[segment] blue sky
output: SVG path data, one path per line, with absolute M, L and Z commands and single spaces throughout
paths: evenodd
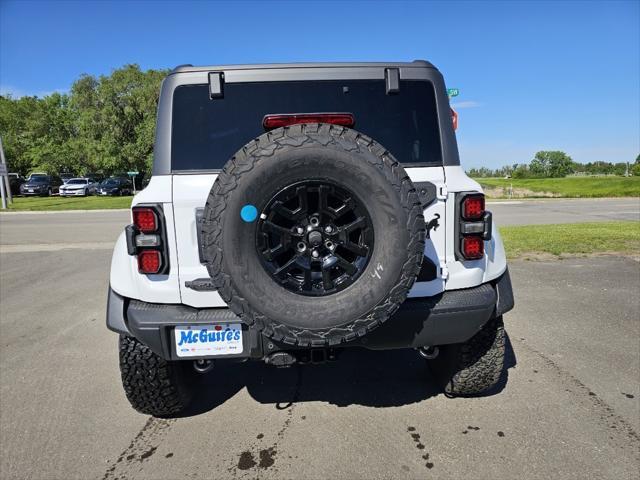
M 538 150 L 563 149 L 577 161 L 633 161 L 640 151 L 640 1 L 437 2 L 203 2 L 140 1 L 136 2 L 37 2 L 0 0 L 0 92 L 20 96 L 68 90 L 81 73 L 101 75 L 127 63 L 138 63 L 143 68 L 169 68 L 181 63 L 207 64 L 306 61 L 408 61 L 419 58 L 430 60 L 443 72 L 448 86 L 460 88 L 461 94 L 454 101 L 461 117 L 458 137 L 463 165 L 468 168 L 528 162 Z

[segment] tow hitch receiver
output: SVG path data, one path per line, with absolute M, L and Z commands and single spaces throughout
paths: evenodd
M 291 366 L 296 363 L 297 360 L 295 356 L 288 352 L 281 351 L 279 352 L 275 352 L 265 357 L 265 363 L 275 366 L 279 368 L 286 368 Z
M 265 363 L 281 368 L 289 367 L 296 363 L 303 364 L 318 364 L 335 361 L 337 355 L 335 349 L 326 349 L 318 348 L 320 349 L 300 350 L 293 352 L 283 351 L 275 352 L 265 357 Z

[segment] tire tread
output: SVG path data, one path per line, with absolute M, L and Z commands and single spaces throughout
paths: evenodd
M 366 135 L 340 126 L 324 124 L 304 124 L 276 129 L 266 133 L 244 146 L 227 163 L 216 180 L 207 200 L 202 229 L 203 247 L 208 271 L 214 285 L 229 308 L 251 326 L 256 325 L 267 337 L 293 346 L 318 347 L 335 345 L 364 336 L 387 320 L 405 299 L 419 272 L 423 258 L 425 235 L 423 211 L 417 192 L 405 170 L 386 149 Z M 373 154 L 365 157 L 378 168 L 400 197 L 407 219 L 406 229 L 409 235 L 406 259 L 397 282 L 384 299 L 361 318 L 355 320 L 346 326 L 312 330 L 293 327 L 268 318 L 252 309 L 246 299 L 240 296 L 232 280 L 223 268 L 222 236 L 223 230 L 222 220 L 227 204 L 227 198 L 239 184 L 242 175 L 285 149 L 299 147 L 306 144 L 316 144 L 338 148 L 348 152 L 365 149 Z
M 162 417 L 179 413 L 186 407 L 190 395 L 186 384 L 187 378 L 182 378 L 180 374 L 184 374 L 184 365 L 167 361 L 156 354 L 148 347 L 133 337 L 121 335 L 119 341 L 120 367 L 122 382 L 127 398 L 133 407 L 141 413 Z

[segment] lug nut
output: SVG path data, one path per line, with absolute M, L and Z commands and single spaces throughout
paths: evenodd
M 314 250 L 312 253 L 312 255 L 314 258 L 318 258 L 319 256 L 319 255 L 318 251 Z
M 295 229 L 295 232 L 300 235 L 301 235 L 305 232 L 304 231 L 303 227 L 299 226 L 298 225 Z
M 315 226 L 314 227 L 319 225 L 319 219 L 316 217 L 312 217 L 310 220 L 311 225 Z
M 328 233 L 332 233 L 333 229 L 330 225 L 327 225 L 325 228 L 325 232 Z
M 297 247 L 297 248 L 300 252 L 304 252 L 306 249 L 306 244 L 303 242 L 298 242 Z

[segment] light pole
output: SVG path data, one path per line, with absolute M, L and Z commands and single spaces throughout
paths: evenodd
M 8 179 L 8 174 L 6 162 L 3 148 L 2 139 L 0 136 L 0 192 L 2 199 L 2 208 L 5 209 L 7 208 L 7 198 L 10 205 L 13 203 L 9 180 Z

